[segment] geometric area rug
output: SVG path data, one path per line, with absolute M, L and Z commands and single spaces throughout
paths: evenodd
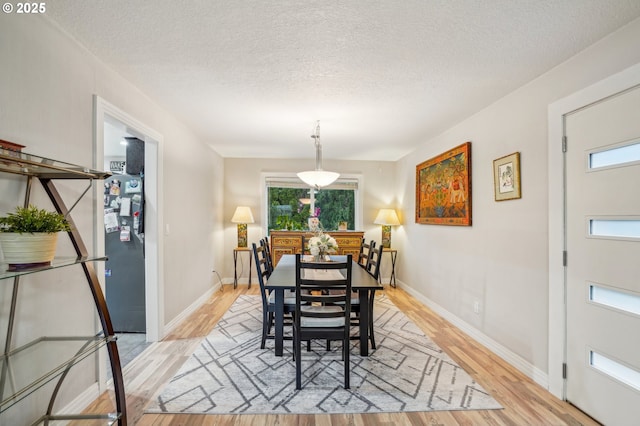
M 274 340 L 268 340 L 264 350 L 260 349 L 262 315 L 260 296 L 241 295 L 181 368 L 145 411 L 151 413 L 252 414 L 366 413 L 416 411 L 501 409 L 500 405 L 458 365 L 434 343 L 383 294 L 376 298 L 374 312 L 377 349 L 371 351 L 368 357 L 360 357 L 357 340 L 353 341 L 351 349 L 351 390 L 343 389 L 343 367 L 339 342 L 332 342 L 332 351 L 327 351 L 325 342 L 314 343 L 310 352 L 302 351 L 303 390 L 295 390 L 295 366 L 292 356 L 291 341 L 286 340 L 283 358 L 274 355 Z

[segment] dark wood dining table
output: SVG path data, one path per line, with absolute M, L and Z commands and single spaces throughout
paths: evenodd
M 278 357 L 283 355 L 284 327 L 284 296 L 286 290 L 295 290 L 296 276 L 295 255 L 283 255 L 277 264 L 265 285 L 266 290 L 275 291 L 275 302 L 276 306 L 275 319 L 275 353 Z M 371 314 L 369 310 L 369 299 L 374 296 L 376 290 L 383 290 L 383 286 L 366 271 L 354 261 L 352 269 L 352 290 L 358 292 L 360 305 L 359 336 L 360 355 L 368 357 L 368 344 L 369 332 L 368 321 Z M 346 256 L 331 256 L 331 260 L 346 260 Z

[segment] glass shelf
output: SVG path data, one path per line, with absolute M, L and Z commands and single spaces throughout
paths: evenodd
M 111 175 L 111 173 L 91 169 L 77 165 L 21 152 L 7 151 L 0 150 L 0 172 L 4 172 L 22 175 L 53 179 L 102 179 Z
M 67 233 L 71 242 L 75 246 L 78 257 L 56 257 L 50 265 L 9 272 L 7 264 L 0 263 L 0 286 L 11 284 L 5 281 L 14 278 L 8 321 L 8 330 L 5 337 L 4 352 L 0 354 L 0 414 L 7 413 L 30 419 L 29 424 L 67 424 L 68 420 L 103 419 L 103 423 L 125 426 L 127 422 L 124 382 L 112 325 L 99 279 L 94 268 L 85 266 L 85 276 L 103 330 L 97 335 L 77 337 L 61 336 L 42 336 L 13 349 L 13 334 L 17 326 L 14 322 L 19 295 L 17 283 L 20 276 L 95 261 L 106 261 L 107 257 L 89 256 L 78 232 Z M 91 362 L 92 354 L 107 345 L 115 400 L 115 413 L 93 414 L 44 414 L 35 408 L 22 413 L 20 400 L 25 400 L 26 406 L 28 396 L 34 402 L 44 401 L 45 393 L 50 393 L 49 406 L 54 407 L 58 393 L 57 389 L 63 386 L 68 371 L 78 364 Z M 98 180 L 110 177 L 110 173 L 26 153 L 0 149 L 0 172 L 23 176 L 27 178 L 25 197 L 29 199 L 32 178 L 39 180 L 53 205 L 57 211 L 70 212 L 53 182 L 57 179 Z M 88 187 L 73 204 L 71 210 L 93 185 L 91 181 Z M 33 330 L 29 330 L 29 335 L 36 334 Z M 44 392 L 36 392 L 39 388 Z
M 70 421 L 74 421 L 73 423 L 91 420 L 101 420 L 101 423 L 91 423 L 94 424 L 99 424 L 105 426 L 111 426 L 117 423 L 121 417 L 121 413 L 110 413 L 106 414 L 97 414 L 75 415 L 58 415 L 44 416 L 32 424 L 31 426 L 41 425 L 52 426 L 68 426 Z
M 7 271 L 8 265 L 0 263 L 0 280 L 39 272 L 47 270 L 59 268 L 92 261 L 105 261 L 108 259 L 105 255 L 100 257 L 63 257 L 55 258 L 51 263 L 51 265 L 31 268 L 14 271 Z
M 0 367 L 5 377 L 4 389 L 0 389 L 0 413 L 4 411 L 50 381 L 64 373 L 64 371 L 86 358 L 111 341 L 116 340 L 115 336 L 106 337 L 100 334 L 95 336 L 79 337 L 74 336 L 52 337 L 41 337 L 33 341 L 11 351 L 7 354 L 0 355 Z M 47 362 L 42 362 L 42 358 L 46 356 Z

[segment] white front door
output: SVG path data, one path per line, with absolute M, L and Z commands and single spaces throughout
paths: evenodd
M 635 88 L 569 114 L 565 118 L 565 134 L 567 138 L 566 167 L 566 237 L 567 259 L 566 275 L 567 327 L 566 386 L 568 400 L 594 418 L 607 425 L 640 425 L 640 88 Z

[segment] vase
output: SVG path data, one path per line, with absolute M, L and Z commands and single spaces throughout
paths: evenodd
M 50 265 L 55 255 L 58 233 L 0 233 L 0 246 L 2 249 L 3 259 L 4 263 L 8 264 L 8 270 L 12 271 Z
M 329 254 L 326 252 L 321 252 L 317 255 L 313 256 L 314 262 L 329 262 L 330 260 Z
M 308 224 L 309 230 L 313 232 L 317 232 L 319 229 L 320 224 L 319 221 L 318 217 L 314 216 L 310 216 L 308 219 Z

